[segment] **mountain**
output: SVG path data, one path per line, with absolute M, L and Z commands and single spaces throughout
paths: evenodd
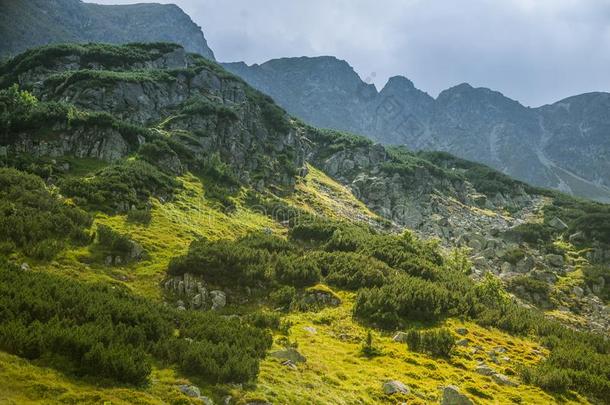
M 527 185 L 487 166 L 440 152 L 413 152 L 404 147 L 385 146 L 349 133 L 315 128 L 290 116 L 270 98 L 214 62 L 169 43 L 65 44 L 32 49 L 0 64 L 0 381 L 0 396 L 12 403 L 223 403 L 227 404 L 420 402 L 448 404 L 484 402 L 570 403 L 603 403 L 608 396 L 610 310 L 610 206 Z M 433 102 L 404 79 L 397 77 L 387 91 Z M 471 91 L 466 85 L 443 97 L 450 106 L 458 93 Z
M 132 42 L 171 42 L 180 44 L 189 51 L 197 53 L 214 61 L 214 55 L 208 45 L 200 28 L 178 6 L 171 4 L 166 5 L 149 3 L 129 5 L 101 5 L 83 2 L 79 0 L 0 0 L 0 38 L 0 58 L 16 54 L 32 47 L 48 44 L 73 42 L 97 42 L 118 44 Z
M 584 94 L 538 108 L 528 108 L 494 91 L 462 84 L 441 92 L 436 99 L 417 89 L 409 79 L 400 76 L 391 78 L 381 91 L 362 81 L 346 62 L 330 57 L 273 59 L 260 65 L 248 66 L 242 63 L 226 63 L 225 68 L 242 77 L 252 85 L 271 96 L 291 113 L 313 125 L 364 134 L 379 142 L 390 145 L 404 145 L 415 150 L 440 150 L 449 152 L 463 158 L 484 163 L 514 177 L 534 185 L 561 190 L 568 193 L 601 201 L 610 201 L 610 172 L 606 158 L 610 153 L 608 142 L 609 115 L 608 93 Z

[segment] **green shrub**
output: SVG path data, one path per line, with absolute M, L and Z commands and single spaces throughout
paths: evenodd
M 314 255 L 309 256 L 309 260 L 315 261 L 319 267 L 322 275 L 327 284 L 351 290 L 357 290 L 364 287 L 379 287 L 387 282 L 392 269 L 384 263 L 368 256 L 361 254 L 349 252 L 318 252 Z
M 271 344 L 271 336 L 261 329 L 243 324 L 239 320 L 223 318 L 216 314 L 191 311 L 180 311 L 134 296 L 117 286 L 84 284 L 61 276 L 6 268 L 3 263 L 0 269 L 0 349 L 30 359 L 55 359 L 44 364 L 80 375 L 108 378 L 117 382 L 141 385 L 148 381 L 153 361 L 177 365 L 184 372 L 210 382 L 245 382 L 254 379 L 258 372 L 258 363 Z
M 388 284 L 381 287 L 360 290 L 354 306 L 354 315 L 384 328 L 395 328 L 401 326 L 405 320 L 435 321 L 445 316 L 449 308 L 450 300 L 450 295 L 447 289 L 429 281 L 404 275 L 394 277 Z
M 274 269 L 269 252 L 244 246 L 237 247 L 234 242 L 225 240 L 213 241 L 203 239 L 193 242 L 189 248 L 187 255 L 172 259 L 169 266 L 168 272 L 173 275 L 179 275 L 187 272 L 201 276 L 208 282 L 224 286 L 256 286 L 260 283 L 268 283 L 271 279 Z
M 456 340 L 452 333 L 446 328 L 441 329 L 426 331 L 409 330 L 407 333 L 406 339 L 409 349 L 416 352 L 428 353 L 434 356 L 445 357 L 449 357 L 455 345 Z
M 248 314 L 244 317 L 246 322 L 258 328 L 264 329 L 268 329 L 277 330 L 279 329 L 281 319 L 279 314 L 277 312 L 259 311 Z
M 382 354 L 382 351 L 373 344 L 373 337 L 372 332 L 368 329 L 366 337 L 362 346 L 360 352 L 364 357 L 371 358 L 379 356 Z
M 143 209 L 134 209 L 130 210 L 127 214 L 127 221 L 131 223 L 135 223 L 140 224 L 147 225 L 151 222 L 152 218 L 152 214 L 150 209 L 145 208 Z
M 542 241 L 542 242 L 546 241 L 550 239 L 553 233 L 551 229 L 547 226 L 543 224 L 535 223 L 527 223 L 517 226 L 511 231 L 519 238 L 525 242 L 532 244 L 536 244 Z
M 90 239 L 87 229 L 92 223 L 91 217 L 83 211 L 67 204 L 51 193 L 39 177 L 12 169 L 0 169 L 0 241 L 12 244 L 28 255 L 39 259 L 50 260 L 68 243 L 83 245 L 88 243 Z
M 505 261 L 514 265 L 515 265 L 520 261 L 525 258 L 525 254 L 522 249 L 518 248 L 514 248 L 507 251 L 503 254 L 501 259 Z
M 296 289 L 291 286 L 283 286 L 276 290 L 271 293 L 269 297 L 272 303 L 286 309 L 290 308 L 296 297 Z
M 62 191 L 68 196 L 73 197 L 78 204 L 94 209 L 98 209 L 106 212 L 127 211 L 134 207 L 141 209 L 146 206 L 150 197 L 157 197 L 168 201 L 175 191 L 181 184 L 176 180 L 164 174 L 148 163 L 138 159 L 129 160 L 103 168 L 90 178 L 73 178 L 65 179 L 61 184 Z
M 284 255 L 278 256 L 275 269 L 275 273 L 279 281 L 283 284 L 292 285 L 296 287 L 303 287 L 316 284 L 320 279 L 320 270 L 316 263 L 305 256 L 301 256 Z

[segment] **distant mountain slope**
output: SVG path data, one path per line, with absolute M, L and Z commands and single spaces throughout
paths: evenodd
M 505 173 L 534 185 L 553 188 L 577 195 L 602 201 L 610 201 L 610 168 L 607 158 L 610 154 L 610 95 L 605 93 L 584 94 L 538 108 L 528 108 L 498 92 L 483 88 L 475 88 L 465 83 L 444 91 L 435 99 L 415 87 L 412 82 L 402 76 L 392 77 L 379 93 L 373 86 L 362 81 L 347 62 L 331 57 L 273 59 L 263 64 L 248 66 L 243 63 L 226 63 L 225 68 L 242 77 L 252 85 L 271 96 L 291 113 L 314 125 L 364 134 L 385 144 L 404 145 L 416 150 L 442 150 L 489 165 Z
M 82 42 L 126 43 L 131 42 L 174 42 L 182 45 L 189 51 L 194 52 L 213 60 L 215 55 L 208 46 L 201 29 L 177 5 L 145 4 L 123 5 L 103 5 L 84 3 L 80 0 L 0 0 L 0 56 L 14 55 L 31 47 L 53 43 Z

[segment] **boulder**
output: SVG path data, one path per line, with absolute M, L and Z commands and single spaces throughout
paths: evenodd
M 463 328 L 458 328 L 454 331 L 458 334 L 462 336 L 466 336 L 464 335 L 468 334 L 468 329 L 461 327 Z
M 197 387 L 193 385 L 180 385 L 179 388 L 181 392 L 190 397 L 195 398 L 199 398 L 201 395 L 200 389 Z
M 511 380 L 506 376 L 502 374 L 496 373 L 492 375 L 492 379 L 498 384 L 501 385 L 510 386 L 514 387 L 519 385 L 519 384 Z
M 211 299 L 212 303 L 212 310 L 216 310 L 224 308 L 226 305 L 226 294 L 223 292 L 219 290 L 215 290 L 210 292 Z
M 213 405 L 215 404 L 213 400 L 211 398 L 204 396 L 200 396 L 199 398 L 201 402 L 205 405 Z
M 578 286 L 574 286 L 572 290 L 573 293 L 576 297 L 581 298 L 583 297 L 584 293 L 584 289 Z
M 564 266 L 564 260 L 563 256 L 555 254 L 549 254 L 545 256 L 545 259 L 551 266 L 559 268 Z
M 481 364 L 475 368 L 475 371 L 479 374 L 486 376 L 490 376 L 494 374 L 495 373 L 493 369 L 492 369 L 488 366 L 484 364 Z
M 410 393 L 410 390 L 406 385 L 399 381 L 395 380 L 391 381 L 388 381 L 383 384 L 383 388 L 384 394 L 388 395 L 392 395 L 397 393 L 408 394 Z
M 515 267 L 515 271 L 519 273 L 526 273 L 530 271 L 534 268 L 535 263 L 533 258 L 529 256 L 527 256 L 518 262 Z
M 457 346 L 466 347 L 469 345 L 469 340 L 465 338 L 463 339 L 461 339 L 455 342 Z
M 443 393 L 441 401 L 441 405 L 473 405 L 473 403 L 468 397 L 461 393 L 457 387 L 449 385 L 451 386 L 447 386 L 443 389 Z
M 307 361 L 306 357 L 293 348 L 287 348 L 287 349 L 274 352 L 270 353 L 270 356 L 278 359 L 285 360 L 289 360 L 293 363 L 303 363 Z
M 569 242 L 573 244 L 578 244 L 586 241 L 586 237 L 584 233 L 581 231 L 579 231 L 569 236 Z
M 403 332 L 397 332 L 393 339 L 394 342 L 402 343 L 406 343 L 407 341 L 407 333 Z
M 557 217 L 553 217 L 547 224 L 556 230 L 561 231 L 568 229 L 568 226 L 564 221 Z

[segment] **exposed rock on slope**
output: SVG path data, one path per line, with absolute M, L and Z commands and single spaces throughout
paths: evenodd
M 14 55 L 32 47 L 55 43 L 78 42 L 124 43 L 131 42 L 155 42 L 159 41 L 179 43 L 189 51 L 197 53 L 209 59 L 214 59 L 214 54 L 208 46 L 201 29 L 177 5 L 145 4 L 123 5 L 102 5 L 85 3 L 80 0 L 0 0 L 0 35 L 3 39 L 0 46 L 0 56 Z

